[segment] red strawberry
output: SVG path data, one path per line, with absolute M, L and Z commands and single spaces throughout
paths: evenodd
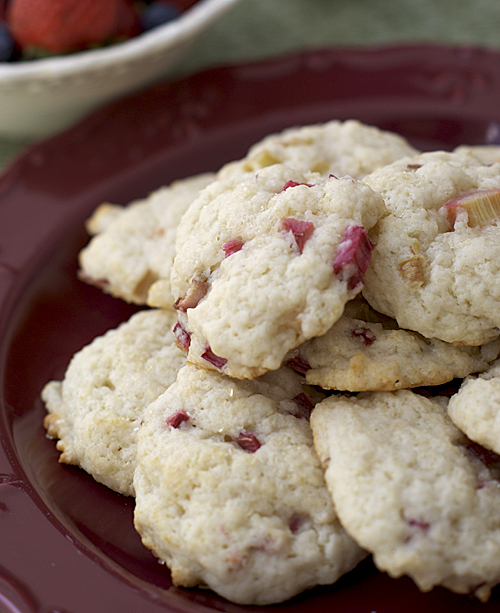
M 61 53 L 88 48 L 90 46 L 101 43 L 113 36 L 116 30 L 124 0 L 10 0 L 7 11 L 7 21 L 15 40 L 22 48 L 31 47 L 37 47 L 52 53 Z
M 171 4 L 177 7 L 181 12 L 186 10 L 196 3 L 197 0 L 169 0 L 170 4 Z
M 121 4 L 118 19 L 118 21 L 114 35 L 119 38 L 130 38 L 136 36 L 141 33 L 141 28 L 139 15 L 136 9 L 129 0 L 124 0 Z

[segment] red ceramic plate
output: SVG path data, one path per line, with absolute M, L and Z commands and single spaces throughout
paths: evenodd
M 225 601 L 208 591 L 173 588 L 168 571 L 142 546 L 132 524 L 134 502 L 102 487 L 79 469 L 58 464 L 55 443 L 45 437 L 40 390 L 48 380 L 62 377 L 71 355 L 97 335 L 129 317 L 135 309 L 76 280 L 76 255 L 87 240 L 82 223 L 102 200 L 125 204 L 172 180 L 207 170 L 217 170 L 223 163 L 243 155 L 250 144 L 267 134 L 291 125 L 354 118 L 399 132 L 420 148 L 450 148 L 461 143 L 479 144 L 496 140 L 500 123 L 500 55 L 475 48 L 406 47 L 369 50 L 330 50 L 307 53 L 263 63 L 212 70 L 171 84 L 163 84 L 104 108 L 70 131 L 32 147 L 13 163 L 0 179 L 0 610 L 15 613 L 137 613 L 225 611 L 239 613 L 245 609 Z M 312 610 L 345 613 L 392 613 L 429 611 L 443 613 L 499 612 L 500 591 L 485 605 L 439 588 L 422 595 L 408 578 L 394 580 L 376 571 L 369 559 L 333 586 L 317 588 L 275 608 L 287 613 L 301 613 Z M 267 607 L 249 607 L 255 611 L 265 611 Z

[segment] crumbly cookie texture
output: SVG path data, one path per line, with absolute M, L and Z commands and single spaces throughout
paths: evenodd
M 286 367 L 251 381 L 236 381 L 214 371 L 203 370 L 188 364 L 179 373 L 176 382 L 147 409 L 138 437 L 138 462 L 134 480 L 136 492 L 135 526 L 145 545 L 169 566 L 174 584 L 187 587 L 205 585 L 229 600 L 243 604 L 269 604 L 283 601 L 314 585 L 332 583 L 341 575 L 351 569 L 366 555 L 345 532 L 338 522 L 324 481 L 322 468 L 314 451 L 308 419 L 317 393 L 303 385 L 300 377 Z
M 415 332 L 400 329 L 395 321 L 372 310 L 367 303 L 357 297 L 347 305 L 344 314 L 325 335 L 311 339 L 290 353 L 285 360 L 306 375 L 307 383 L 327 389 L 355 392 L 368 391 L 389 391 L 420 386 L 440 385 L 457 378 L 462 378 L 470 374 L 486 370 L 491 362 L 497 358 L 500 352 L 499 338 L 481 347 L 457 347 L 436 339 L 427 339 Z
M 478 158 L 483 163 L 488 164 L 500 162 L 500 146 L 496 145 L 460 145 L 454 149 L 454 152 L 469 154 L 471 154 Z
M 439 584 L 458 593 L 474 592 L 482 601 L 488 598 L 492 587 L 500 581 L 500 465 L 491 462 L 484 450 L 470 441 L 452 424 L 446 413 L 447 398 L 425 398 L 408 390 L 393 392 L 374 392 L 352 397 L 332 396 L 317 405 L 310 418 L 316 450 L 326 470 L 325 477 L 342 525 L 360 545 L 372 553 L 377 566 L 394 577 L 408 574 L 424 592 Z
M 204 190 L 184 215 L 177 229 L 177 253 L 172 270 L 171 282 L 181 325 L 189 348 L 188 360 L 206 368 L 216 368 L 235 378 L 252 378 L 279 367 L 286 353 L 307 339 L 325 333 L 342 314 L 345 303 L 360 292 L 373 247 L 368 232 L 385 213 L 382 198 L 367 186 L 349 177 L 321 179 L 299 173 L 283 165 L 276 164 L 255 174 L 235 175 L 214 182 Z
M 198 194 L 215 176 L 211 172 L 175 182 L 152 193 L 148 198 L 136 201 L 125 207 L 105 203 L 98 207 L 87 223 L 87 230 L 93 237 L 89 243 L 79 254 L 80 276 L 83 280 L 100 287 L 106 292 L 132 303 L 171 307 L 173 302 L 169 284 L 170 270 L 175 254 L 175 234 L 177 225 L 183 213 Z M 164 297 L 161 305 L 156 305 L 154 295 L 149 296 L 150 286 L 157 281 L 156 291 L 160 289 Z
M 172 329 L 175 322 L 174 311 L 148 310 L 134 314 L 127 322 L 99 337 L 76 354 L 70 362 L 63 381 L 52 381 L 43 388 L 42 396 L 48 411 L 44 424 L 50 436 L 59 439 L 57 443 L 61 462 L 80 466 L 99 482 L 124 495 L 134 495 L 132 479 L 135 467 L 136 437 L 144 409 L 163 392 L 175 379 L 177 372 L 185 362 L 185 355 L 176 345 Z
M 314 172 L 327 178 L 331 173 L 339 177 L 347 175 L 360 179 L 378 168 L 403 157 L 416 155 L 418 151 L 414 148 L 401 136 L 354 120 L 348 120 L 344 122 L 334 120 L 326 123 L 289 128 L 280 133 L 269 135 L 251 147 L 244 159 L 229 163 L 223 167 L 218 175 L 222 178 L 234 172 L 256 172 L 267 166 L 279 163 L 289 166 L 300 172 Z
M 496 360 L 487 371 L 478 376 L 471 376 L 465 379 L 458 393 L 451 397 L 448 407 L 448 414 L 455 425 L 471 439 L 486 448 L 500 454 L 500 360 Z
M 456 344 L 477 345 L 486 343 L 498 336 L 500 323 L 500 230 L 499 217 L 500 163 L 485 164 L 471 153 L 430 152 L 394 163 L 369 175 L 364 180 L 383 196 L 390 214 L 380 222 L 373 238 L 378 245 L 365 280 L 364 296 L 375 309 L 395 318 L 401 327 L 414 330 L 429 338 L 436 338 Z

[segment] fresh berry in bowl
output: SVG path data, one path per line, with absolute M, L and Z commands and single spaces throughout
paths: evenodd
M 30 139 L 48 136 L 62 130 L 103 104 L 169 77 L 185 53 L 205 30 L 224 13 L 237 4 L 238 0 L 0 0 L 0 137 Z M 145 19 L 151 12 L 156 13 L 154 19 Z
M 179 17 L 181 13 L 195 4 L 196 0 L 156 0 L 151 2 L 128 0 L 3 0 L 0 5 L 0 61 L 28 60 L 53 55 L 65 54 L 118 43 L 165 24 Z

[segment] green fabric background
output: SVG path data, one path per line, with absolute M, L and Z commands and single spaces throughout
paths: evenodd
M 302 50 L 323 47 L 365 47 L 416 42 L 435 42 L 454 45 L 472 45 L 495 49 L 500 48 L 500 0 L 241 0 L 206 32 L 168 76 L 174 78 L 216 65 L 262 59 Z M 0 169 L 27 145 L 28 141 L 8 141 L 0 139 Z

